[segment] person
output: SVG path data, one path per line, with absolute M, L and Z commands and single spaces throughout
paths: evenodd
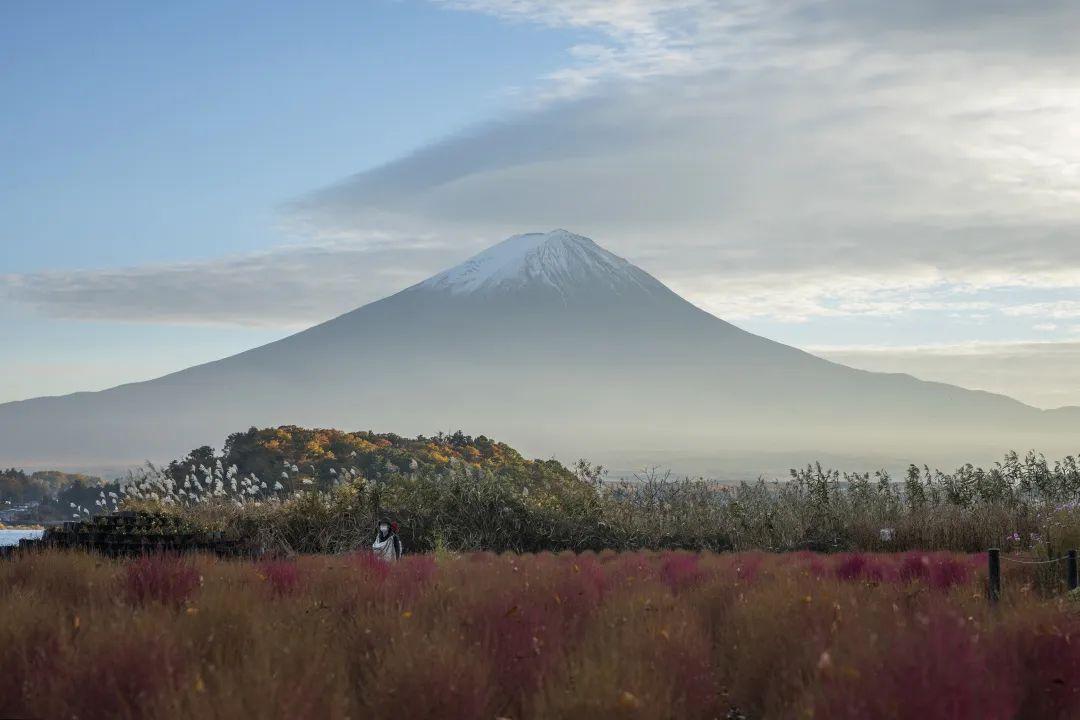
M 397 532 L 397 525 L 384 518 L 379 521 L 377 535 L 372 546 L 373 552 L 376 557 L 388 562 L 396 562 L 403 554 L 403 547 Z

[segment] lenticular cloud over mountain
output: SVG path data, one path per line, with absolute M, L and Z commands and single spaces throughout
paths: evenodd
M 253 426 L 288 424 L 388 431 L 409 435 L 457 429 L 497 437 L 538 456 L 585 457 L 624 468 L 664 451 L 662 461 L 687 472 L 764 471 L 769 457 L 848 457 L 861 462 L 992 460 L 1006 450 L 1037 446 L 1047 452 L 1068 452 L 1080 426 L 1080 410 L 1040 411 L 1003 396 L 891 374 L 878 374 L 851 369 L 744 331 L 693 306 L 643 270 L 578 234 L 558 230 L 513 236 L 454 267 L 388 297 L 271 344 L 153 380 L 103 391 L 0 404 L 0 455 L 8 464 L 92 469 L 174 458 L 201 444 L 219 444 L 227 434 Z

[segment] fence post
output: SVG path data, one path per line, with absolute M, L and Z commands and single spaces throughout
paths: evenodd
M 1080 580 L 1078 580 L 1078 561 L 1076 548 L 1068 551 L 1067 557 L 1068 579 L 1068 587 L 1070 591 L 1075 590 L 1080 586 Z
M 1000 559 L 1000 549 L 991 547 L 988 551 L 988 597 L 991 604 L 995 604 L 999 601 L 1001 594 Z

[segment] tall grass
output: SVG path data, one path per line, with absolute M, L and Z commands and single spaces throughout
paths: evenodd
M 793 472 L 788 480 L 724 486 L 702 480 L 677 479 L 651 471 L 628 481 L 606 482 L 601 469 L 582 463 L 555 483 L 547 476 L 533 482 L 461 461 L 439 469 L 397 470 L 369 480 L 344 468 L 331 484 L 288 492 L 254 478 L 237 478 L 233 469 L 206 468 L 206 478 L 189 477 L 187 491 L 166 474 L 149 471 L 130 483 L 125 505 L 178 513 L 189 524 L 258 540 L 262 546 L 287 552 L 345 552 L 369 545 L 376 518 L 388 514 L 397 521 L 409 551 L 455 550 L 534 551 L 668 549 L 728 551 L 884 551 L 923 550 L 980 551 L 990 546 L 1052 557 L 1080 544 L 1080 468 L 1073 457 L 1052 465 L 1034 453 L 1022 459 L 1011 454 L 988 471 L 965 466 L 950 474 L 912 467 L 901 482 L 885 474 L 842 474 L 815 465 Z
M 1027 566 L 1006 566 L 1004 601 L 994 610 L 986 602 L 983 557 L 943 553 L 878 555 L 637 553 L 413 556 L 389 567 L 362 555 L 306 556 L 287 561 L 253 562 L 149 557 L 128 562 L 49 551 L 0 563 L 0 715 L 22 717 L 494 718 L 867 718 L 1072 718 L 1080 714 L 1080 618 L 1071 599 L 1040 592 L 1038 579 Z

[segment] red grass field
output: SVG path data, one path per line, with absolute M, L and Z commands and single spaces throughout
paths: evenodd
M 124 562 L 53 552 L 0 562 L 0 717 L 94 718 L 583 718 L 775 718 L 1047 719 L 1080 717 L 1080 607 L 1061 595 L 1043 598 L 1022 567 L 1007 566 L 1004 601 L 994 610 L 985 602 L 983 557 L 941 554 L 839 556 L 639 554 L 411 557 L 391 568 L 364 555 L 307 557 L 261 563 L 156 557 Z

